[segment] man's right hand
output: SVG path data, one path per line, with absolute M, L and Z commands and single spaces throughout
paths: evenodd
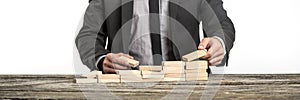
M 108 74 L 114 74 L 117 72 L 114 70 L 126 70 L 130 69 L 128 62 L 126 59 L 122 59 L 119 57 L 126 57 L 130 59 L 134 59 L 133 57 L 127 54 L 119 53 L 118 54 L 112 53 L 108 53 L 105 58 L 103 62 L 103 66 L 102 64 L 103 69 L 103 73 Z

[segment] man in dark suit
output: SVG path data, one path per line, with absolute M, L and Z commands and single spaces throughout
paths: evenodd
M 201 59 L 208 59 L 210 66 L 218 66 L 228 64 L 229 53 L 233 45 L 235 38 L 235 32 L 233 24 L 227 14 L 222 5 L 224 3 L 220 0 L 141 0 L 90 0 L 90 4 L 85 13 L 83 26 L 75 40 L 83 64 L 87 65 L 92 70 L 99 70 L 105 73 L 115 73 L 115 69 L 130 69 L 125 61 L 117 58 L 122 56 L 131 59 L 136 59 L 142 62 L 141 64 L 146 64 L 150 65 L 155 64 L 163 60 L 180 60 L 181 56 L 196 50 L 197 49 L 208 49 L 207 55 Z M 202 22 L 204 36 L 205 38 L 200 41 L 199 33 L 199 24 Z M 166 15 L 168 17 L 162 17 L 162 15 Z M 144 17 L 145 14 L 149 17 Z

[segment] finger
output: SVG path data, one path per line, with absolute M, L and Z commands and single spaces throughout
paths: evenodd
M 209 66 L 217 66 L 221 64 L 222 63 L 221 59 L 220 61 L 214 63 Z
M 113 65 L 111 61 L 110 63 L 110 61 L 105 59 L 103 62 L 104 67 L 105 66 L 109 66 L 107 67 L 113 68 Z
M 222 60 L 220 60 L 216 62 L 210 64 L 210 66 L 216 66 L 221 64 L 222 62 Z
M 125 70 L 130 68 L 123 66 L 116 64 L 113 63 L 109 61 L 105 60 L 103 62 L 104 66 L 111 67 L 109 68 L 120 70 Z
M 113 66 L 111 66 L 115 69 L 120 70 L 128 70 L 129 68 L 129 67 L 118 65 L 120 64 L 113 64 Z
M 222 56 L 218 56 L 220 57 L 217 57 L 213 59 L 209 60 L 209 64 L 212 66 L 218 65 L 221 64 L 222 61 L 224 57 Z
M 224 51 L 221 49 L 217 49 L 216 52 L 215 52 L 211 55 L 212 56 L 207 59 L 210 60 L 217 57 L 222 56 L 224 56 Z
M 224 55 L 222 54 L 216 54 L 208 58 L 207 59 L 207 60 L 211 60 L 215 58 L 224 57 Z
M 207 51 L 205 56 L 201 57 L 201 59 L 206 59 L 211 58 L 212 54 L 213 56 L 214 50 L 213 48 L 209 48 L 208 51 Z
M 103 66 L 103 72 L 106 74 L 116 74 L 116 73 L 115 69 L 110 68 L 106 66 Z
M 113 58 L 112 61 L 113 64 L 118 64 L 124 66 L 129 66 L 128 60 L 126 60 L 130 58 L 124 57 L 125 58 L 118 57 L 117 58 Z
M 202 40 L 198 47 L 199 50 L 203 50 L 209 47 L 209 45 L 208 45 L 210 41 L 210 39 L 209 38 L 206 38 L 202 39 Z

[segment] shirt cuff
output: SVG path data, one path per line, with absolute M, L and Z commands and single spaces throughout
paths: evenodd
M 100 56 L 97 60 L 95 64 L 96 68 L 98 68 L 98 65 L 97 67 L 98 64 L 102 59 L 106 57 L 106 55 L 101 55 L 103 56 Z M 99 70 L 100 69 L 98 69 L 98 70 Z

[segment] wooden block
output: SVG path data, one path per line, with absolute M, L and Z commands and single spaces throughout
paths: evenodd
M 119 79 L 142 79 L 142 76 L 140 75 L 121 75 L 121 78 Z
M 121 76 L 121 82 L 143 82 L 143 79 L 142 78 L 134 79 L 125 79 L 127 78 L 123 79 Z
M 186 74 L 191 73 L 207 73 L 207 69 L 192 69 L 190 70 L 185 70 L 185 72 Z
M 163 71 L 159 72 L 147 71 L 141 71 L 141 74 L 144 75 L 164 75 L 164 72 Z
M 186 64 L 186 67 L 184 68 L 189 69 L 207 69 L 208 67 L 208 62 L 205 60 L 201 60 L 197 61 L 186 62 L 185 66 Z
M 184 70 L 185 62 L 179 61 L 164 61 L 162 62 L 163 66 L 163 71 L 165 74 L 172 73 L 184 73 Z
M 185 69 L 167 69 L 162 71 L 166 74 L 178 74 L 185 73 L 184 70 Z
M 187 81 L 200 80 L 208 80 L 208 77 L 203 77 L 205 76 L 201 77 L 188 77 L 184 79 Z
M 163 82 L 164 81 L 185 81 L 185 78 L 164 78 Z
M 190 61 L 197 59 L 199 59 L 201 57 L 206 55 L 206 51 L 204 50 L 198 50 L 196 51 L 195 51 L 186 55 L 182 56 L 182 60 L 187 62 Z
M 142 71 L 161 71 L 162 70 L 162 66 L 139 66 L 139 70 Z
M 131 59 L 130 59 L 126 57 L 122 56 L 118 59 L 122 59 L 127 60 L 127 61 L 129 65 L 129 66 L 134 68 L 138 66 L 139 65 L 139 61 L 138 61 Z
M 165 67 L 164 70 L 184 70 L 186 68 L 182 67 Z
M 91 72 L 87 73 L 89 74 L 83 75 L 82 74 L 83 77 L 90 78 L 96 78 L 97 75 L 102 75 L 102 71 L 93 71 Z
M 99 78 L 97 79 L 120 79 L 120 75 L 114 74 L 104 74 L 96 76 Z
M 185 74 L 186 79 L 187 78 L 191 78 L 202 77 L 208 77 L 208 73 L 187 73 L 189 74 Z
M 185 64 L 185 62 L 181 61 L 163 61 L 162 63 L 163 69 L 167 67 L 177 67 L 184 68 Z
M 164 77 L 167 78 L 184 78 L 185 76 L 185 74 L 165 74 Z
M 116 70 L 117 74 L 122 75 L 120 76 L 129 75 L 141 75 L 141 71 L 137 70 Z
M 137 70 L 119 70 L 117 71 L 118 73 L 121 77 L 121 79 L 141 79 L 142 78 L 141 73 L 141 71 Z
M 144 79 L 155 78 L 160 78 L 158 79 L 163 78 L 164 78 L 164 75 L 142 75 L 143 80 Z
M 141 72 L 137 70 L 117 70 L 117 72 L 120 76 L 121 82 L 138 82 L 142 81 L 142 79 Z
M 99 78 L 98 83 L 120 83 L 122 81 L 119 79 L 100 79 Z
M 78 83 L 97 83 L 97 79 L 85 78 L 83 79 L 75 79 L 75 82 Z

